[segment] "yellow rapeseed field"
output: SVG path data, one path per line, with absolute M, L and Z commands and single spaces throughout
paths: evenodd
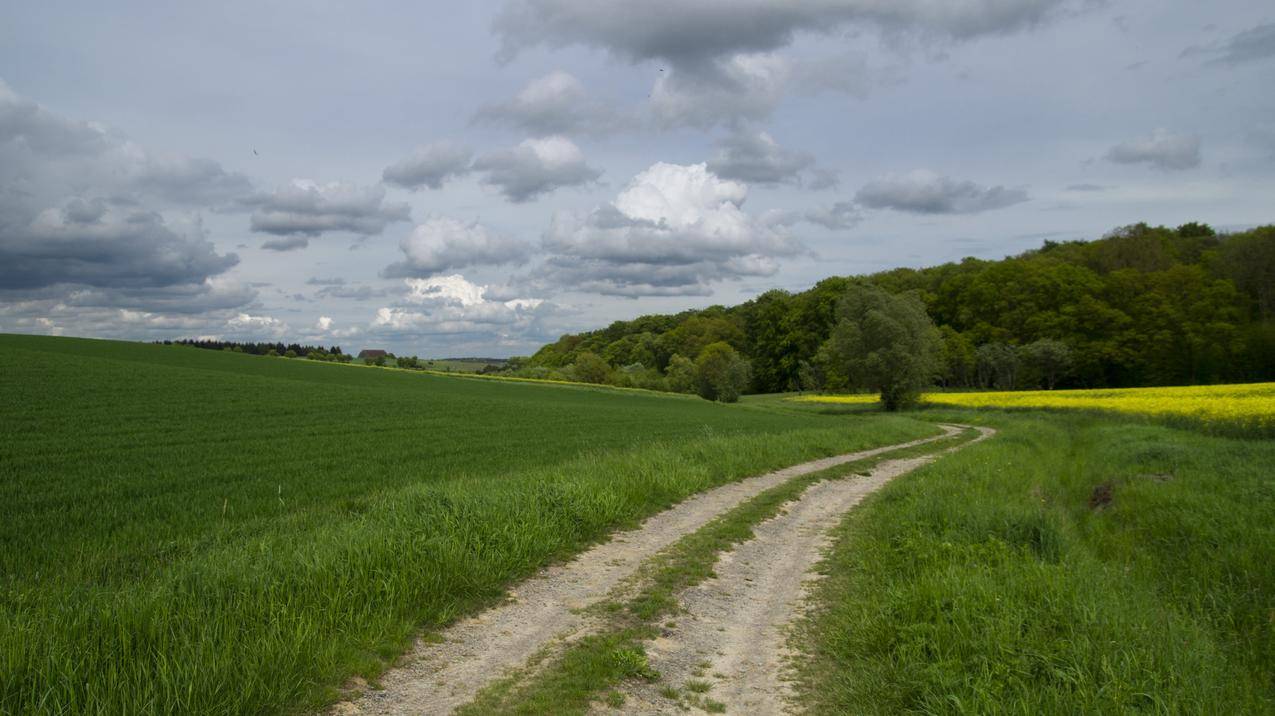
M 1221 423 L 1265 431 L 1275 430 L 1275 383 L 1117 389 L 948 393 L 927 393 L 922 398 L 925 403 L 966 407 L 1041 408 L 1096 409 L 1159 417 L 1182 418 Z M 871 403 L 877 401 L 877 396 L 869 394 L 802 396 L 796 400 L 815 402 L 848 403 Z

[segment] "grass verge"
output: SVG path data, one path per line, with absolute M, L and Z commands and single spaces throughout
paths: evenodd
M 1001 430 L 997 439 L 925 468 L 875 494 L 839 526 L 836 545 L 821 568 L 828 576 L 816 590 L 815 609 L 793 638 L 804 654 L 798 691 L 813 713 L 1208 713 L 1270 713 L 1275 707 L 1275 536 L 1274 442 L 1212 437 L 1166 427 L 1058 413 L 930 412 L 933 418 L 986 422 Z

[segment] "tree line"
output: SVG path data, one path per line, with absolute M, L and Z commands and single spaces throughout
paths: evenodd
M 329 347 L 304 345 L 295 343 L 273 342 L 243 342 L 202 339 L 157 340 L 159 344 L 185 346 L 208 350 L 215 350 L 267 356 L 281 356 L 291 358 L 302 357 L 319 360 L 350 363 L 353 357 L 344 353 L 338 344 Z
M 1275 225 L 1220 235 L 1206 224 L 1190 223 L 1174 228 L 1139 224 L 1123 227 L 1095 241 L 1045 242 L 1040 248 L 1000 260 L 967 259 L 923 269 L 897 269 L 865 276 L 827 278 L 804 292 L 769 291 L 741 305 L 644 316 L 585 333 L 565 335 L 526 358 L 511 359 L 504 372 L 533 377 L 560 378 L 686 392 L 729 401 L 742 393 L 864 388 L 875 361 L 907 359 L 917 353 L 877 353 L 873 360 L 857 353 L 883 335 L 911 336 L 909 325 L 922 319 L 934 328 L 925 343 L 924 383 L 957 389 L 980 388 L 1015 389 L 1176 385 L 1275 380 Z

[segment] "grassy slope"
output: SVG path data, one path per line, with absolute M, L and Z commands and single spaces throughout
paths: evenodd
M 818 456 L 929 435 L 934 429 L 908 419 L 837 420 L 821 416 L 731 408 L 693 399 L 571 387 L 465 380 L 161 346 L 0 335 L 0 394 L 7 396 L 0 420 L 0 688 L 0 712 L 271 712 L 321 702 L 338 681 L 354 672 L 373 673 L 420 625 L 434 626 L 499 596 L 501 585 L 695 491 L 752 473 Z
M 930 416 L 996 425 L 1001 435 L 888 486 L 847 519 L 824 569 L 830 574 L 818 596 L 823 608 L 797 636 L 810 652 L 801 683 L 806 700 L 820 713 L 926 713 L 1271 712 L 1275 705 L 1275 525 L 1275 442 L 1211 437 L 1177 429 L 1084 416 L 1039 413 L 935 412 Z M 1089 507 L 1096 485 L 1111 484 L 1112 502 L 1099 510 Z

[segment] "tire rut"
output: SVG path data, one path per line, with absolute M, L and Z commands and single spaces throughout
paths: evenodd
M 595 546 L 565 564 L 551 566 L 510 589 L 508 601 L 445 628 L 438 644 L 419 640 L 401 661 L 380 678 L 380 688 L 366 688 L 358 697 L 332 706 L 329 713 L 341 716 L 356 714 L 447 714 L 472 700 L 482 688 L 521 666 L 555 640 L 576 638 L 595 627 L 585 608 L 601 600 L 649 558 L 729 510 L 760 493 L 793 478 L 895 450 L 927 444 L 955 434 L 960 429 L 944 426 L 942 435 L 807 462 L 705 491 L 645 520 L 638 528 L 615 533 L 609 541 Z
M 705 705 L 708 698 L 727 713 L 776 714 L 790 712 L 791 689 L 786 677 L 792 653 L 788 645 L 788 626 L 799 614 L 814 577 L 813 569 L 831 542 L 831 531 L 851 508 L 889 481 L 994 434 L 990 428 L 977 428 L 981 434 L 972 441 L 928 455 L 882 462 L 864 476 L 823 481 L 810 487 L 781 513 L 754 527 L 754 537 L 720 556 L 714 577 L 680 594 L 681 612 L 673 618 L 675 624 L 647 646 L 651 666 L 662 675 L 657 683 L 626 684 L 624 705 L 617 709 L 597 706 L 594 714 L 640 714 L 685 712 L 687 703 Z M 677 690 L 677 698 L 668 696 L 669 686 Z

